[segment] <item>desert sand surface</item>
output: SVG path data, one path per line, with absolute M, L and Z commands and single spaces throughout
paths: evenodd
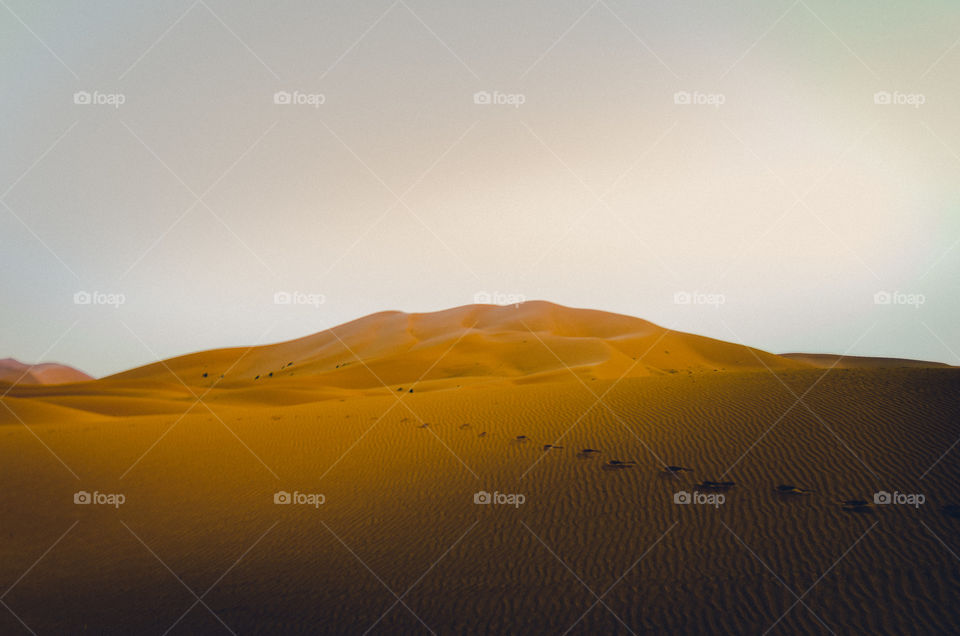
M 0 401 L 0 524 L 0 633 L 438 633 L 695 633 L 848 634 L 954 633 L 960 618 L 960 521 L 943 507 L 960 504 L 960 469 L 952 451 L 960 433 L 960 370 L 951 367 L 820 364 L 672 331 L 635 318 L 529 302 L 518 307 L 469 306 L 430 314 L 381 313 L 290 343 L 191 354 L 91 382 L 11 388 Z M 842 500 L 872 500 L 877 491 L 924 494 L 922 505 L 842 506 Z M 77 491 L 124 496 L 121 504 L 74 504 Z M 323 495 L 323 503 L 274 503 L 279 491 Z M 725 496 L 718 505 L 674 503 L 681 492 Z M 479 491 L 523 496 L 508 503 L 475 504 Z M 735 482 L 720 490 L 703 482 Z

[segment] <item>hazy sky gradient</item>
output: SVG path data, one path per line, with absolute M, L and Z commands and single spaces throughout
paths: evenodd
M 193 350 L 287 340 L 384 309 L 427 311 L 471 303 L 478 291 L 496 292 L 636 315 L 669 327 L 783 352 L 810 351 L 925 358 L 960 364 L 960 117 L 960 6 L 953 2 L 846 2 L 770 0 L 751 2 L 561 2 L 296 2 L 178 1 L 159 4 L 4 1 L 0 9 L 0 266 L 0 357 L 63 361 L 98 376 Z M 325 295 L 322 307 L 274 304 L 277 290 Z M 121 307 L 73 304 L 76 291 L 124 294 Z M 523 106 L 474 104 L 473 93 L 483 90 L 523 95 Z M 274 104 L 279 90 L 325 95 L 321 107 Z M 124 94 L 123 106 L 74 104 L 76 91 Z M 722 95 L 722 106 L 676 104 L 676 91 Z M 880 290 L 923 296 L 920 306 L 874 304 Z M 876 91 L 921 95 L 923 105 L 875 104 Z M 676 304 L 676 292 L 723 295 L 721 306 Z

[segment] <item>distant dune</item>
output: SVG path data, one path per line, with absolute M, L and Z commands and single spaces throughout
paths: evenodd
M 853 356 L 833 354 L 787 353 L 780 355 L 787 358 L 807 363 L 822 368 L 900 368 L 904 367 L 921 368 L 947 368 L 951 366 L 944 363 L 898 358 Z
M 74 368 L 64 365 L 53 363 L 47 363 L 28 365 L 11 358 L 0 359 L 0 383 L 11 384 L 50 385 L 91 381 L 92 377 Z

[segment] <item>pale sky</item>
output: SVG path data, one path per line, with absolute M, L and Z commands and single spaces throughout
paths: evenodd
M 960 4 L 944 1 L 757 0 L 753 2 L 517 1 L 389 0 L 367 2 L 191 0 L 158 3 L 3 0 L 0 5 L 0 294 L 0 357 L 67 363 L 98 376 L 187 352 L 292 339 L 380 310 L 429 311 L 472 303 L 478 293 L 513 295 L 635 315 L 674 328 L 781 352 L 804 351 L 911 357 L 960 364 L 960 82 Z M 275 304 L 276 292 L 297 292 L 294 304 Z M 278 90 L 303 103 L 274 103 Z

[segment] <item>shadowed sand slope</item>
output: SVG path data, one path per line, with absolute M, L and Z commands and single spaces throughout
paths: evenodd
M 799 369 L 667 375 L 581 382 L 570 375 L 563 381 L 350 397 L 299 404 L 184 401 L 181 412 L 134 416 L 71 418 L 69 407 L 26 409 L 40 400 L 12 398 L 28 426 L 0 426 L 1 579 L 9 612 L 0 610 L 0 634 L 25 632 L 20 620 L 37 633 L 227 633 L 221 622 L 237 633 L 333 634 L 456 633 L 546 634 L 713 633 L 748 634 L 955 633 L 960 605 L 960 521 L 942 513 L 941 506 L 960 503 L 960 465 L 948 451 L 960 434 L 960 373 L 955 369 Z M 925 494 L 923 506 L 877 505 L 860 512 L 843 511 L 839 500 L 871 499 L 880 490 Z M 675 496 L 707 481 L 734 481 L 721 506 L 674 504 Z M 79 491 L 124 494 L 121 506 L 73 504 Z M 274 504 L 277 491 L 324 494 L 323 505 Z M 477 491 L 524 495 L 523 504 L 475 504 Z M 789 496 L 775 492 L 784 483 L 809 493 Z M 664 463 L 691 469 L 674 475 L 664 474 Z

